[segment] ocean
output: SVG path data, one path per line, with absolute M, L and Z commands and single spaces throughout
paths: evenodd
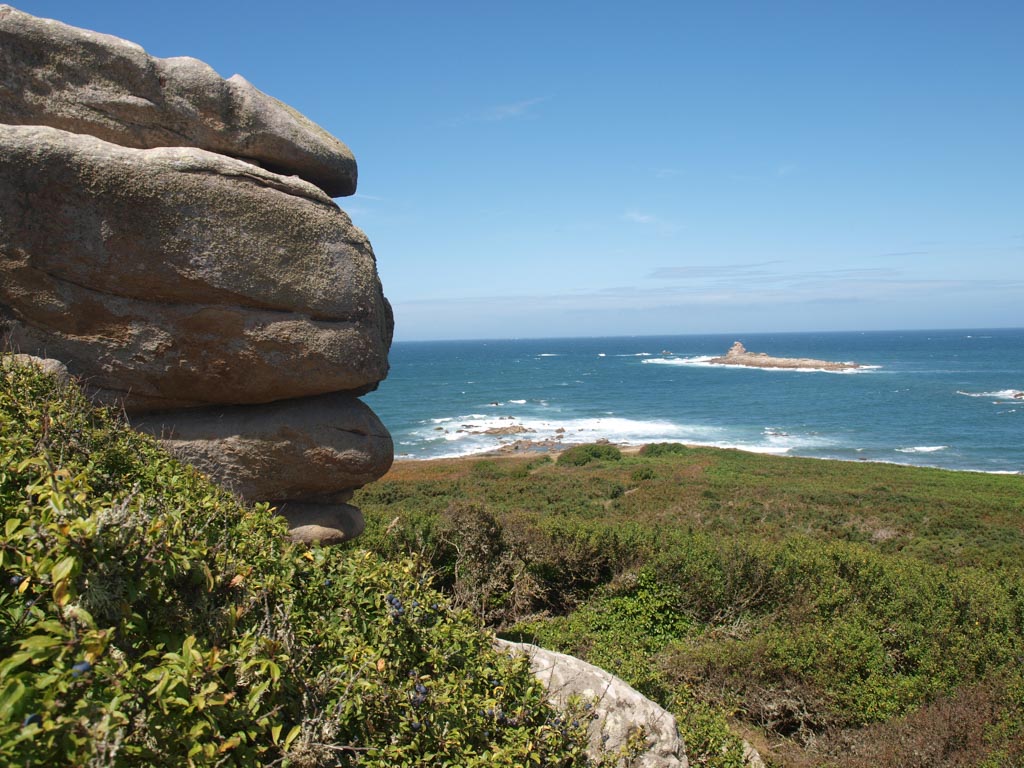
M 895 463 L 997 473 L 1024 473 L 1024 401 L 1012 397 L 1024 388 L 1024 329 L 661 336 L 394 343 L 391 353 L 391 373 L 378 389 L 364 398 L 392 432 L 397 460 L 463 456 L 490 451 L 522 441 L 555 441 L 568 445 L 605 439 L 624 446 L 669 441 L 782 455 Z M 754 353 L 860 363 L 864 368 L 846 372 L 756 369 L 710 365 L 707 358 L 724 354 L 736 339 Z

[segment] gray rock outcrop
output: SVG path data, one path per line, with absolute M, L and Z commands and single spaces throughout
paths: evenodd
M 341 390 L 368 390 L 386 375 L 391 323 L 368 240 L 330 199 L 315 186 L 291 177 L 281 177 L 241 161 L 192 148 L 129 149 L 91 137 L 45 127 L 0 125 L 0 247 L 5 297 L 20 321 L 11 339 L 18 348 L 43 347 L 95 386 L 124 396 L 127 409 L 217 403 L 255 403 Z
M 251 406 L 213 407 L 140 415 L 131 419 L 134 427 L 162 439 L 173 452 L 218 482 L 246 498 L 275 501 L 347 502 L 352 490 L 378 478 L 381 466 L 389 466 L 394 451 L 390 435 L 370 408 L 345 392 Z
M 588 756 L 597 761 L 606 752 L 615 753 L 626 747 L 632 737 L 641 729 L 647 741 L 647 750 L 628 764 L 645 768 L 686 768 L 688 764 L 684 745 L 677 729 L 674 716 L 618 678 L 606 671 L 572 656 L 544 649 L 534 645 L 496 639 L 495 644 L 501 650 L 528 655 L 533 673 L 545 687 L 553 704 L 563 708 L 573 696 L 585 701 L 594 700 L 595 717 L 590 725 Z
M 335 544 L 359 536 L 364 529 L 364 520 L 359 509 L 347 504 L 314 504 L 287 502 L 278 507 L 278 511 L 288 522 L 292 540 L 306 543 Z
M 354 490 L 387 472 L 393 457 L 392 439 L 374 414 L 357 399 L 386 377 L 393 322 L 368 240 L 331 198 L 355 191 L 355 162 L 347 148 L 315 124 L 237 77 L 226 80 L 195 59 L 155 59 L 130 42 L 40 19 L 0 5 L 0 316 L 8 349 L 58 360 L 100 399 L 124 407 L 134 425 L 162 439 L 177 454 L 248 500 L 278 503 L 300 540 L 334 542 L 359 534 L 363 523 L 358 509 L 345 504 Z
M 189 146 L 247 159 L 283 175 L 299 175 L 334 197 L 354 194 L 358 172 L 353 155 L 343 143 L 293 109 L 255 88 L 239 75 L 224 80 L 208 65 L 191 57 L 155 58 L 130 41 L 31 16 L 6 5 L 0 5 L 0 109 L 6 125 L 45 125 L 135 148 Z

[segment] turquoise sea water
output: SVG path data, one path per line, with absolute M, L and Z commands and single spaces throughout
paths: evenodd
M 767 334 L 395 343 L 390 377 L 365 399 L 393 433 L 397 459 L 471 455 L 517 441 L 559 438 L 566 444 L 606 439 L 621 444 L 673 441 L 785 455 L 880 461 L 988 472 L 1024 473 L 1024 400 L 1014 400 L 1013 392 L 1024 390 L 1024 329 Z M 856 362 L 869 367 L 853 373 L 755 369 L 707 365 L 706 358 L 723 354 L 738 339 L 751 351 L 780 356 Z M 503 435 L 486 432 L 510 427 L 529 431 Z

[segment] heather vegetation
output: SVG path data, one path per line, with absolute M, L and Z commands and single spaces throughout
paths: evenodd
M 585 755 L 587 719 L 554 714 L 525 661 L 495 652 L 479 620 L 436 590 L 420 563 L 401 556 L 388 561 L 361 548 L 310 548 L 286 543 L 283 523 L 264 506 L 248 509 L 103 411 L 93 410 L 79 392 L 31 369 L 5 366 L 0 374 L 0 503 L 4 512 L 0 545 L 0 765 L 23 766 L 439 766 L 591 765 Z
M 4 511 L 0 558 L 0 763 L 14 765 L 584 765 L 584 719 L 555 718 L 527 666 L 492 651 L 482 621 L 509 637 L 572 653 L 613 671 L 677 714 L 693 766 L 739 767 L 744 737 L 776 766 L 1012 766 L 1024 764 L 1024 485 L 1021 478 L 877 465 L 780 458 L 659 444 L 634 454 L 603 445 L 578 447 L 553 461 L 544 454 L 403 464 L 356 496 L 369 522 L 359 542 L 326 550 L 285 543 L 281 522 L 264 507 L 247 509 L 71 390 L 30 369 L 5 368 L 0 389 L 0 498 Z
M 580 446 L 552 461 L 543 454 L 398 464 L 387 477 L 356 495 L 369 520 L 363 545 L 391 558 L 415 554 L 431 565 L 442 590 L 510 638 L 538 643 L 607 667 L 677 714 L 692 764 L 730 768 L 742 765 L 742 737 L 754 743 L 771 766 L 875 766 L 1017 766 L 1024 759 L 1024 478 L 884 465 L 773 457 L 663 443 L 628 455 L 608 446 Z

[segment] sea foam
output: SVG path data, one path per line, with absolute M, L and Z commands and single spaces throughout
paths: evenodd
M 415 433 L 415 437 L 430 449 L 421 452 L 424 457 L 453 458 L 491 451 L 519 441 L 542 443 L 549 446 L 570 445 L 606 440 L 618 445 L 635 446 L 659 442 L 677 442 L 693 445 L 734 449 L 766 454 L 785 455 L 795 451 L 830 447 L 833 441 L 817 436 L 794 435 L 775 427 L 765 427 L 759 434 L 748 430 L 696 424 L 684 424 L 662 419 L 632 419 L 608 415 L 597 417 L 553 418 L 471 414 L 432 420 L 420 423 L 443 426 L 426 426 Z M 402 456 L 410 459 L 415 456 L 407 453 Z
M 642 364 L 652 364 L 714 368 L 772 371 L 841 374 L 854 374 L 871 372 L 881 369 L 881 365 L 860 365 L 856 368 L 851 368 L 836 370 L 817 367 L 784 367 L 743 365 L 723 363 L 712 363 L 716 356 L 695 356 L 687 357 L 654 358 L 642 360 Z
M 847 368 L 837 371 L 831 371 L 821 368 L 783 368 L 772 366 L 736 366 L 723 362 L 711 362 L 716 357 L 707 354 L 693 357 L 656 357 L 646 360 L 641 360 L 645 365 L 664 366 L 692 366 L 698 368 L 723 368 L 735 370 L 778 371 L 807 374 L 863 374 L 879 370 L 883 366 L 859 366 L 855 368 Z
M 1017 394 L 1019 394 L 1020 390 L 1008 389 L 984 392 L 969 392 L 957 390 L 957 394 L 970 397 L 983 398 L 991 398 L 1014 399 Z

